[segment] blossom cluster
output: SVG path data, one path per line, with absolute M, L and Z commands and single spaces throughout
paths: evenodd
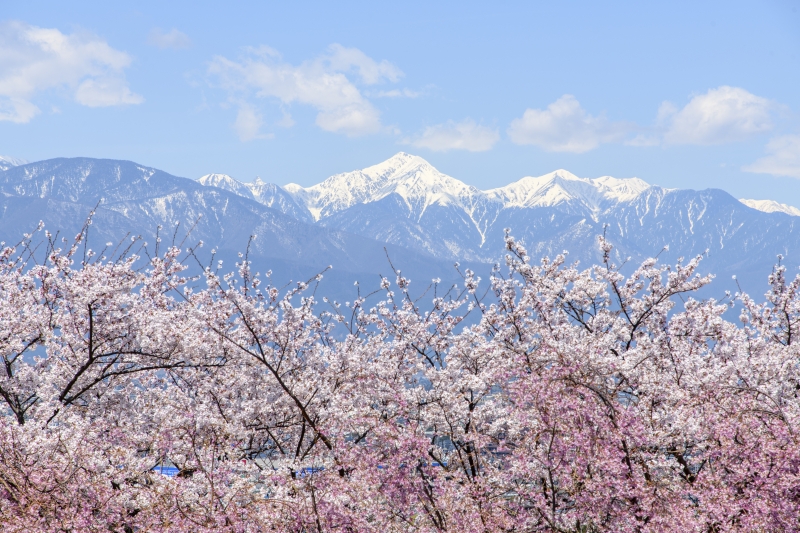
M 209 270 L 189 277 L 176 246 L 146 262 L 126 253 L 110 258 L 49 246 L 46 262 L 31 265 L 29 248 L 6 247 L 0 256 L 0 519 L 3 531 L 236 532 L 655 532 L 794 531 L 800 529 L 800 277 L 790 280 L 780 262 L 772 272 L 764 302 L 739 292 L 720 301 L 695 297 L 711 279 L 697 274 L 700 257 L 668 267 L 649 259 L 626 276 L 612 261 L 611 246 L 601 237 L 602 263 L 582 270 L 563 255 L 533 263 L 522 245 L 507 236 L 507 270 L 496 269 L 485 286 L 467 269 L 462 287 L 433 288 L 427 300 L 412 297 L 408 278 L 383 279 L 375 293 L 345 304 L 315 300 L 304 283 L 282 292 L 252 270 L 245 254 L 231 275 Z

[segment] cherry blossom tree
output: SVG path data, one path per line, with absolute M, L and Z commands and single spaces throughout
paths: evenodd
M 398 271 L 372 293 L 345 303 L 317 300 L 308 288 L 316 279 L 283 291 L 255 271 L 244 253 L 233 274 L 207 268 L 192 276 L 186 266 L 197 250 L 174 247 L 148 258 L 135 238 L 123 251 L 91 253 L 82 234 L 69 246 L 47 237 L 45 260 L 37 262 L 31 236 L 0 254 L 0 520 L 4 531 L 127 531 L 508 532 L 791 531 L 800 529 L 800 277 L 790 280 L 779 259 L 763 302 L 741 292 L 716 300 L 697 300 L 697 291 L 713 280 L 697 273 L 701 257 L 667 267 L 650 258 L 626 276 L 612 261 L 612 246 L 601 237 L 602 263 L 583 270 L 564 255 L 532 262 L 522 244 L 507 236 L 508 262 L 484 284 L 468 269 L 459 287 L 430 286 L 424 298 L 415 297 L 409 281 Z

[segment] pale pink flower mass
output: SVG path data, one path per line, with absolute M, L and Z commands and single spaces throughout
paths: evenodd
M 666 268 L 651 258 L 626 277 L 611 261 L 611 246 L 601 238 L 604 263 L 583 271 L 560 255 L 534 264 L 522 246 L 508 236 L 508 270 L 485 283 L 466 270 L 463 286 L 421 309 L 410 293 L 409 280 L 396 273 L 397 294 L 383 277 L 372 305 L 361 294 L 350 306 L 318 304 L 303 282 L 285 295 L 251 270 L 245 256 L 234 274 L 189 278 L 176 247 L 141 268 L 141 259 L 126 252 L 111 259 L 81 255 L 82 245 L 59 251 L 52 241 L 46 263 L 30 264 L 28 245 L 5 248 L 0 256 L 0 475 L 0 523 L 3 531 L 238 532 L 656 532 L 795 531 L 800 529 L 800 278 L 788 279 L 782 265 L 775 266 L 764 302 L 739 293 L 723 301 L 694 299 L 698 290 L 712 280 L 696 274 L 700 258 Z

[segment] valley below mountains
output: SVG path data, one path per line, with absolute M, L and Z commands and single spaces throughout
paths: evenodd
M 800 212 L 777 202 L 738 200 L 722 190 L 682 190 L 662 188 L 639 179 L 580 178 L 562 169 L 540 177 L 526 177 L 503 187 L 482 191 L 438 171 L 421 157 L 400 153 L 381 163 L 361 170 L 334 175 L 311 187 L 254 182 L 245 183 L 223 174 L 209 174 L 195 181 L 131 162 L 83 158 L 64 158 L 28 163 L 8 159 L 0 170 L 0 239 L 11 245 L 43 221 L 47 230 L 72 239 L 80 230 L 90 212 L 95 209 L 87 246 L 97 250 L 141 234 L 152 251 L 158 226 L 163 247 L 175 240 L 185 248 L 203 240 L 199 262 L 223 260 L 223 270 L 232 270 L 251 238 L 250 257 L 257 271 L 271 270 L 275 285 L 304 280 L 332 265 L 324 277 L 322 293 L 342 300 L 354 298 L 356 280 L 368 292 L 378 287 L 379 275 L 394 278 L 389 260 L 422 291 L 436 277 L 445 285 L 461 281 L 453 263 L 475 270 L 485 281 L 495 263 L 504 264 L 506 228 L 525 245 L 532 260 L 569 251 L 568 260 L 586 268 L 602 259 L 596 238 L 603 232 L 614 245 L 615 262 L 629 268 L 654 255 L 667 264 L 703 253 L 702 271 L 717 274 L 712 295 L 720 297 L 725 289 L 738 290 L 733 275 L 743 289 L 760 295 L 778 254 L 782 255 L 792 277 L 800 263 Z

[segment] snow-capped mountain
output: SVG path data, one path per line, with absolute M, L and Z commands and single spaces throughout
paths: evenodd
M 525 177 L 506 186 L 483 191 L 442 173 L 420 157 L 400 152 L 382 163 L 360 170 L 338 174 L 308 188 L 291 183 L 283 188 L 300 207 L 305 207 L 317 225 L 359 235 L 380 242 L 393 244 L 445 260 L 493 263 L 502 259 L 505 227 L 518 239 L 524 242 L 533 258 L 570 251 L 572 257 L 587 266 L 600 260 L 595 238 L 604 232 L 616 246 L 617 262 L 633 264 L 669 245 L 669 250 L 659 255 L 667 262 L 706 253 L 705 270 L 722 274 L 734 273 L 759 279 L 768 273 L 777 253 L 793 262 L 798 262 L 794 256 L 800 248 L 800 223 L 787 208 L 769 209 L 762 202 L 756 211 L 720 190 L 701 191 L 666 189 L 636 178 L 622 179 L 606 176 L 589 180 L 562 169 L 539 177 Z
M 472 250 L 470 244 L 473 240 L 483 241 L 487 227 L 486 222 L 502 205 L 478 189 L 440 172 L 422 158 L 401 152 L 384 162 L 361 170 L 335 175 L 314 186 L 305 189 L 293 183 L 284 187 L 298 202 L 305 205 L 320 225 L 355 233 L 381 241 L 423 251 L 439 258 L 481 261 L 485 259 Z
M 271 208 L 248 197 L 127 161 L 103 160 L 84 158 L 61 158 L 13 167 L 0 173 L 0 241 L 15 243 L 36 228 L 41 219 L 51 233 L 71 239 L 79 232 L 90 212 L 96 208 L 88 239 L 88 247 L 99 250 L 140 235 L 148 242 L 152 255 L 158 226 L 163 247 L 174 243 L 184 248 L 201 240 L 206 244 L 197 252 L 204 265 L 209 264 L 212 249 L 216 251 L 215 260 L 223 259 L 225 272 L 234 270 L 239 253 L 249 247 L 249 257 L 257 271 L 272 271 L 273 282 L 281 286 L 292 280 L 306 281 L 332 264 L 323 281 L 323 295 L 343 301 L 354 298 L 353 281 L 378 279 L 378 275 L 392 272 L 386 258 L 386 248 L 399 267 L 425 281 L 437 277 L 455 280 L 457 275 L 448 263 L 437 261 L 426 254 L 304 221 L 273 208 L 282 196 L 294 202 L 279 186 Z M 254 184 L 254 189 L 262 201 L 272 186 Z M 198 264 L 189 256 L 187 263 L 197 268 Z M 192 234 L 183 242 L 189 227 Z M 227 182 L 219 177 L 217 184 Z
M 594 179 L 580 178 L 563 169 L 539 177 L 527 177 L 506 186 L 486 191 L 487 195 L 502 202 L 504 208 L 520 208 L 551 207 L 562 203 L 577 202 L 594 213 L 622 201 L 629 201 L 651 186 L 639 178 L 621 179 L 606 176 Z
M 754 209 L 767 213 L 779 212 L 794 216 L 800 216 L 800 209 L 787 204 L 779 203 L 773 200 L 738 199 L 740 202 L 745 205 Z
M 419 220 L 430 206 L 457 206 L 469 214 L 477 225 L 483 209 L 499 209 L 513 207 L 544 207 L 577 200 L 589 209 L 598 210 L 611 203 L 632 199 L 651 186 L 639 178 L 619 179 L 608 176 L 595 179 L 580 178 L 565 170 L 560 170 L 538 177 L 526 177 L 504 187 L 483 191 L 442 173 L 421 157 L 401 152 L 386 161 L 364 169 L 335 175 L 314 186 L 306 188 L 291 183 L 283 187 L 300 203 L 305 205 L 317 221 L 357 205 L 379 201 L 392 194 L 397 194 L 409 210 L 409 218 Z
M 401 152 L 381 163 L 364 169 L 335 175 L 314 186 L 307 188 L 291 183 L 284 187 L 293 197 L 308 208 L 316 221 L 359 204 L 365 204 L 381 200 L 392 194 L 398 195 L 407 207 L 410 218 L 418 220 L 431 205 L 445 206 L 455 205 L 467 212 L 473 211 L 476 204 L 485 199 L 485 194 L 475 188 L 440 172 L 422 158 Z
M 92 248 L 140 234 L 152 243 L 156 227 L 195 226 L 190 241 L 204 240 L 206 254 L 213 248 L 230 269 L 252 234 L 251 257 L 257 270 L 272 270 L 277 282 L 306 279 L 332 263 L 334 270 L 326 274 L 327 293 L 352 298 L 353 279 L 367 280 L 389 272 L 385 250 L 404 274 L 424 284 L 432 278 L 458 280 L 451 263 L 457 261 L 487 275 L 493 263 L 503 260 L 505 227 L 525 245 L 532 260 L 570 250 L 570 258 L 587 267 L 600 259 L 596 236 L 605 233 L 615 246 L 616 262 L 632 265 L 669 247 L 659 258 L 666 263 L 704 253 L 703 271 L 717 273 L 724 280 L 736 273 L 742 286 L 759 290 L 778 253 L 790 268 L 800 265 L 800 220 L 785 206 L 772 210 L 772 204 L 759 202 L 754 210 L 720 189 L 700 191 L 665 189 L 637 179 L 581 178 L 562 169 L 540 177 L 527 177 L 500 188 L 482 191 L 440 172 L 422 158 L 401 153 L 378 165 L 332 177 L 312 187 L 281 187 L 258 180 L 244 184 L 225 174 L 208 175 L 195 182 L 131 162 L 82 158 L 48 160 L 0 169 L 0 241 L 16 242 L 43 220 L 47 228 L 70 237 L 78 232 L 89 212 L 98 205 L 89 240 Z M 168 244 L 175 230 L 165 228 L 161 234 Z
M 206 252 L 215 249 L 230 269 L 253 234 L 249 256 L 258 270 L 272 270 L 277 280 L 305 279 L 332 263 L 334 270 L 325 275 L 327 285 L 352 298 L 353 278 L 365 280 L 389 271 L 384 249 L 407 276 L 424 283 L 434 277 L 457 279 L 451 265 L 455 260 L 486 275 L 492 264 L 503 260 L 505 227 L 524 244 L 533 260 L 567 251 L 585 267 L 600 260 L 596 237 L 604 232 L 615 246 L 615 262 L 633 265 L 669 246 L 659 257 L 666 263 L 704 253 L 703 271 L 719 274 L 723 281 L 735 273 L 743 287 L 759 290 L 778 253 L 791 269 L 800 264 L 800 218 L 781 211 L 763 212 L 773 206 L 758 202 L 756 210 L 720 190 L 670 190 L 637 179 L 581 178 L 563 170 L 537 177 L 527 177 L 505 186 L 483 192 L 442 173 L 420 157 L 401 153 L 378 165 L 332 177 L 312 187 L 280 186 L 262 182 L 242 183 L 225 174 L 208 175 L 195 182 L 131 162 L 82 158 L 41 161 L 0 170 L 0 240 L 13 243 L 43 220 L 49 230 L 69 237 L 76 234 L 90 211 L 98 206 L 89 238 L 92 248 L 140 234 L 152 242 L 156 227 L 195 226 L 190 240 L 204 240 Z M 175 230 L 165 228 L 161 234 L 168 244 Z
M 335 175 L 307 189 L 291 183 L 283 188 L 300 204 L 304 204 L 318 223 L 327 227 L 335 227 L 383 241 L 421 250 L 443 259 L 493 262 L 498 259 L 503 241 L 499 226 L 513 210 L 556 207 L 575 214 L 588 215 L 595 223 L 599 214 L 619 203 L 633 199 L 651 186 L 640 179 L 619 179 L 607 176 L 595 179 L 580 178 L 562 169 L 540 177 L 526 177 L 504 187 L 483 191 L 442 173 L 420 157 L 401 152 L 381 163 L 364 169 Z
M 207 174 L 197 180 L 201 185 L 215 187 L 232 192 L 240 196 L 252 199 L 264 205 L 275 209 L 294 218 L 307 222 L 312 222 L 311 214 L 305 206 L 300 205 L 282 188 L 274 184 L 264 182 L 259 178 L 250 183 L 243 183 L 225 174 Z
M 10 168 L 17 166 L 23 165 L 27 163 L 25 160 L 8 156 L 4 156 L 0 155 L 0 171 L 8 170 Z
M 205 175 L 197 180 L 201 185 L 215 187 L 232 192 L 240 196 L 253 198 L 252 191 L 248 185 L 237 180 L 228 175 L 224 174 L 213 173 Z
M 514 221 L 515 213 L 520 210 L 530 215 L 534 209 L 551 208 L 583 217 L 587 216 L 595 223 L 603 212 L 636 197 L 651 186 L 640 179 L 619 179 L 606 176 L 592 180 L 578 177 L 562 169 L 539 177 L 526 177 L 504 187 L 483 191 L 442 173 L 420 157 L 401 152 L 381 163 L 364 169 L 335 175 L 314 186 L 305 188 L 292 183 L 284 187 L 298 203 L 306 206 L 318 224 L 360 234 L 374 239 L 424 251 L 442 259 L 493 262 L 501 256 L 503 243 L 502 224 Z

